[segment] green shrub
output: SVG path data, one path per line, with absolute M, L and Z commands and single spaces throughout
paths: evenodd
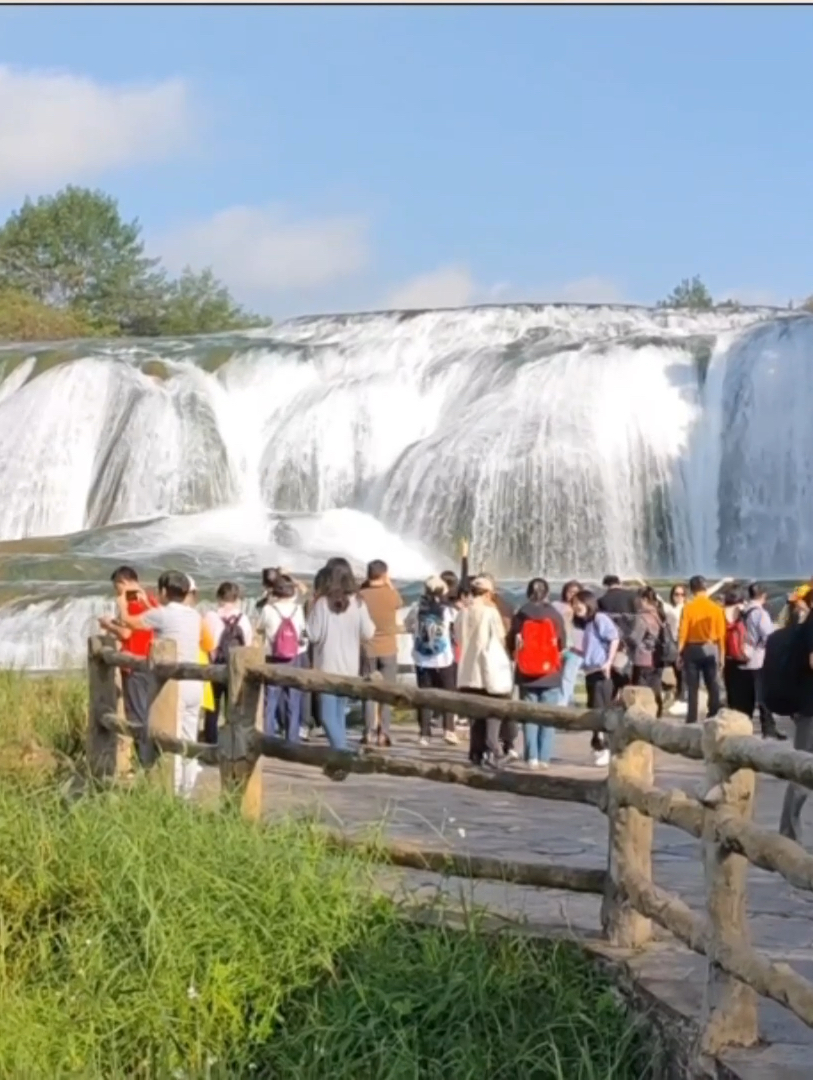
M 80 316 L 69 310 L 53 307 L 20 290 L 9 288 L 0 288 L 0 341 L 26 342 L 31 341 L 53 341 L 90 336 L 94 331 L 90 324 Z

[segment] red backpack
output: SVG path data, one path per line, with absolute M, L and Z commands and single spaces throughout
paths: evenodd
M 561 669 L 561 657 L 556 626 L 552 619 L 548 618 L 537 619 L 525 618 L 517 639 L 515 658 L 518 671 L 527 678 L 540 678 L 558 673 Z
M 726 623 L 725 644 L 725 658 L 740 663 L 746 663 L 749 659 L 747 644 L 747 617 L 740 613 L 734 621 Z

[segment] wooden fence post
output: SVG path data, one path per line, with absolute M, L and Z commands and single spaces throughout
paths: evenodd
M 148 723 L 148 737 L 159 735 L 178 737 L 179 699 L 179 688 L 177 680 L 169 679 L 156 684 L 156 692 L 150 707 Z M 154 775 L 161 789 L 170 794 L 174 793 L 175 755 L 162 753 L 153 749 L 149 755 L 150 760 L 157 760 L 151 771 Z M 163 639 L 154 639 L 150 655 L 152 663 L 174 663 L 177 656 L 177 648 L 174 641 Z
M 611 759 L 609 767 L 607 809 L 609 838 L 608 849 L 608 865 L 602 911 L 602 926 L 605 937 L 614 945 L 624 948 L 638 948 L 648 943 L 653 935 L 651 921 L 638 913 L 631 905 L 624 889 L 624 873 L 631 871 L 651 882 L 653 826 L 652 819 L 633 808 L 620 805 L 618 786 L 624 782 L 647 788 L 652 786 L 654 777 L 654 748 L 644 741 L 629 739 L 624 730 L 623 716 L 619 715 L 615 728 L 610 734 Z M 653 717 L 658 713 L 653 692 L 647 688 L 626 688 L 622 693 L 621 702 L 625 709 L 638 708 Z
M 262 759 L 257 749 L 254 734 L 257 729 L 262 730 L 263 683 L 258 679 L 247 676 L 247 666 L 264 663 L 264 648 L 261 644 L 235 648 L 229 652 L 228 675 L 227 720 L 219 733 L 220 768 L 222 791 L 227 800 L 240 799 L 241 812 L 247 820 L 258 820 L 261 814 L 262 794 Z
M 105 646 L 105 640 L 97 635 L 88 640 L 88 686 L 89 698 L 86 746 L 89 773 L 94 780 L 101 780 L 115 777 L 117 770 L 117 756 L 118 739 L 116 735 L 102 727 L 98 720 L 104 715 L 117 712 L 119 698 L 116 682 L 116 669 L 104 663 L 101 654 Z
M 705 764 L 703 855 L 708 926 L 708 959 L 700 1042 L 701 1054 L 715 1054 L 726 1045 L 750 1046 L 758 1041 L 757 995 L 754 990 L 721 970 L 713 958 L 719 950 L 751 944 L 747 913 L 747 859 L 726 849 L 716 838 L 716 824 L 728 816 L 750 819 L 753 809 L 755 778 L 752 770 L 734 770 L 719 758 L 717 751 L 726 736 L 752 735 L 752 721 L 740 713 L 725 710 L 715 718 L 705 721 L 703 729 L 703 748 Z
M 117 745 L 116 750 L 116 776 L 120 778 L 129 777 L 133 774 L 133 758 L 134 742 L 133 738 L 127 735 L 118 734 L 116 738 Z M 126 720 L 122 690 L 123 682 L 122 669 L 114 668 L 117 701 L 116 714 L 121 720 Z M 120 647 L 116 642 L 116 648 Z

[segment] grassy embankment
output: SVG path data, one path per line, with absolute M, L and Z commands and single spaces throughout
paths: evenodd
M 85 704 L 82 679 L 36 680 L 0 674 L 1 743 L 0 769 L 0 1077 L 92 1080 L 251 1077 L 308 1080 L 508 1080 L 642 1080 L 651 1075 L 651 1050 L 641 1029 L 626 1016 L 613 991 L 574 947 L 542 945 L 520 937 L 479 935 L 474 914 L 466 931 L 414 927 L 376 892 L 371 866 L 360 857 L 331 851 L 314 823 L 286 821 L 258 830 L 227 813 L 207 813 L 163 796 L 147 784 L 69 800 L 62 778 L 81 754 Z

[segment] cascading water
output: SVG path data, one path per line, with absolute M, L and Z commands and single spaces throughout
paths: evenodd
M 0 349 L 0 541 L 25 541 L 36 554 L 38 537 L 65 537 L 73 577 L 96 580 L 112 559 L 132 558 L 151 568 L 170 560 L 208 578 L 255 572 L 260 564 L 282 563 L 307 574 L 330 554 L 344 554 L 357 563 L 383 556 L 396 576 L 417 578 L 450 562 L 457 537 L 471 537 L 475 560 L 502 574 L 686 573 L 698 567 L 761 574 L 809 573 L 813 550 L 810 540 L 813 432 L 807 416 L 808 354 L 813 355 L 813 318 L 761 309 L 696 314 L 631 308 L 548 305 L 298 319 L 267 330 L 191 340 Z M 22 607 L 16 598 L 14 611 L 0 606 L 0 638 L 19 631 Z M 27 589 L 35 579 L 30 555 L 24 574 Z
M 708 521 L 716 520 L 717 547 L 709 552 L 715 564 L 728 573 L 744 567 L 755 576 L 810 576 L 813 563 L 813 316 L 802 315 L 760 325 L 731 343 L 730 347 L 713 358 L 704 390 L 709 424 L 700 434 L 701 456 L 715 455 L 715 485 L 708 491 L 703 511 Z

